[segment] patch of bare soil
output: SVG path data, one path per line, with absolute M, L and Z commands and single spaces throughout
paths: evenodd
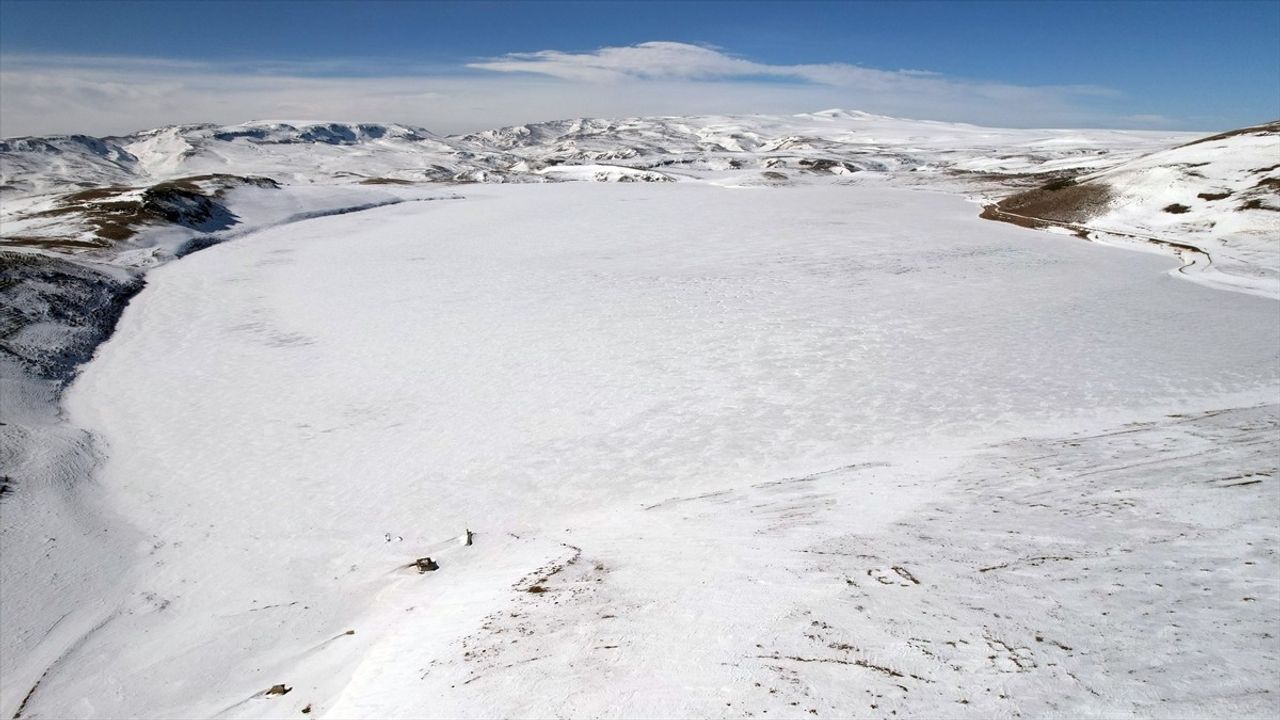
M 95 188 L 76 192 L 68 194 L 62 197 L 59 202 L 68 205 L 72 205 L 77 203 L 90 202 L 104 200 L 115 197 L 121 193 L 129 191 L 131 188 L 124 186 L 105 186 L 107 187 Z
M 1069 179 L 1058 179 L 1035 189 L 1013 195 L 998 202 L 997 209 L 1004 212 L 1051 221 L 1067 223 L 1079 223 L 1087 221 L 1105 210 L 1114 197 L 1113 189 L 1104 183 L 1096 182 L 1077 183 Z
M 989 183 L 998 188 L 1032 188 L 1063 181 L 1071 181 L 1078 173 L 1074 171 L 1066 171 L 1058 170 L 1039 172 L 1003 173 L 974 170 L 961 170 L 953 168 L 947 168 L 944 172 L 949 175 L 983 183 Z
M 1254 198 L 1242 203 L 1237 209 L 1238 211 L 1249 210 L 1266 210 L 1276 212 L 1280 212 L 1280 208 L 1271 207 L 1263 204 L 1262 200 L 1258 198 Z
M 108 247 L 111 243 L 101 240 L 88 240 L 63 236 L 33 236 L 19 235 L 3 237 L 3 244 L 22 247 L 34 247 L 52 250 L 78 250 L 95 249 Z
M 1044 229 L 1052 227 L 1063 227 L 1067 225 L 1025 216 L 1007 213 L 1002 211 L 997 203 L 984 205 L 979 217 L 983 219 L 1005 222 L 1030 229 Z M 1076 236 L 1086 240 L 1090 239 L 1087 232 L 1083 228 L 1068 228 L 1074 230 Z

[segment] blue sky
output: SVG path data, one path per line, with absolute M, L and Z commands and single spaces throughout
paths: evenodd
M 711 112 L 798 112 L 832 107 L 997 125 L 1072 125 L 1217 130 L 1280 117 L 1280 2 L 908 2 L 786 3 L 766 2 L 592 3 L 230 2 L 30 2 L 4 0 L 0 5 L 0 129 L 5 135 L 47 132 L 117 132 L 173 122 L 231 122 L 291 113 L 324 118 L 412 122 L 447 132 L 566 116 Z

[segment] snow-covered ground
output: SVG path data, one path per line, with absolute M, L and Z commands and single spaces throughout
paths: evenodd
M 4 502 L 5 563 L 1 712 L 26 717 L 871 716 L 1275 716 L 1280 665 L 1280 329 L 1273 300 L 1178 281 L 1177 261 L 980 220 L 961 197 L 875 185 L 733 188 L 689 183 L 469 186 L 458 201 L 399 204 L 267 228 L 159 268 L 64 399 L 69 422 L 93 434 L 101 457 L 92 480 Z M 34 592 L 30 575 L 53 567 L 53 593 Z M 440 569 L 422 574 L 408 565 L 428 555 Z

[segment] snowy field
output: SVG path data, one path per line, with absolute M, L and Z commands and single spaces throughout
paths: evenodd
M 67 502 L 94 521 L 76 542 L 98 583 L 65 582 L 66 614 L 6 598 L 16 626 L 48 628 L 19 639 L 21 663 L 5 665 L 3 714 L 24 717 L 933 717 L 1274 717 L 1280 673 L 1280 325 L 1274 300 L 1198 286 L 1175 275 L 1179 261 L 977 219 L 974 205 L 954 196 L 868 185 L 746 189 L 686 183 L 643 185 L 569 184 L 464 187 L 458 199 L 397 205 L 294 223 L 238 238 L 152 271 L 112 336 L 64 397 L 68 420 L 94 434 L 103 462 Z M 440 569 L 422 574 L 408 565 L 427 555 Z

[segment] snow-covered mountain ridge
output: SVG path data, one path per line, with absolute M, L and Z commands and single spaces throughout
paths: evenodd
M 793 116 L 713 116 L 670 118 L 576 119 L 516 126 L 442 138 L 425 129 L 393 124 L 258 121 L 228 126 L 198 125 L 172 126 L 116 137 L 65 136 L 0 140 L 0 178 L 6 197 L 130 182 L 154 181 L 214 172 L 269 175 L 280 181 L 347 182 L 378 178 L 416 182 L 538 180 L 537 171 L 548 166 L 604 162 L 645 169 L 667 167 L 677 172 L 791 168 L 804 171 L 801 160 L 828 159 L 843 171 L 936 168 L 1005 173 L 1110 165 L 1122 158 L 1189 139 L 1192 134 L 1120 131 L 1005 130 L 950 123 L 913 121 L 859 113 L 831 111 Z

